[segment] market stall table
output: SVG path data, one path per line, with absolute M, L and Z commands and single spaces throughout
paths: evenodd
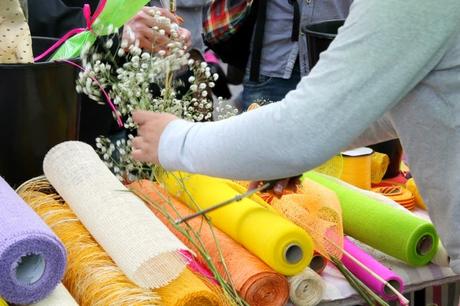
M 405 283 L 404 295 L 410 300 L 410 305 L 419 305 L 458 306 L 460 293 L 460 275 L 455 274 L 449 267 L 442 267 L 434 264 L 418 267 L 412 267 L 392 257 L 362 244 L 359 245 L 386 266 L 393 270 L 401 276 Z M 359 305 L 363 304 L 363 300 L 344 278 L 337 269 L 328 266 L 323 273 L 322 276 L 326 284 L 326 288 L 323 300 L 319 305 L 324 306 L 339 306 Z M 414 213 L 420 217 L 426 219 L 428 218 L 426 212 L 421 210 L 416 210 Z

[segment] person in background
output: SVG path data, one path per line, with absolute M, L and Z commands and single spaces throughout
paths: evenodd
M 346 19 L 352 0 L 266 0 L 267 4 L 264 37 L 261 50 L 261 59 L 258 80 L 251 80 L 249 72 L 250 62 L 243 81 L 243 90 L 242 95 L 243 109 L 246 110 L 251 103 L 259 101 L 273 102 L 281 100 L 288 92 L 296 88 L 302 76 L 307 75 L 310 69 L 307 52 L 307 42 L 301 29 L 306 25 L 322 21 L 334 19 Z M 300 20 L 295 19 L 295 10 L 299 10 Z
M 343 27 L 307 77 L 303 77 L 299 85 L 282 100 L 222 121 L 203 123 L 193 123 L 178 119 L 172 115 L 147 112 L 134 112 L 134 120 L 139 126 L 138 135 L 133 142 L 133 156 L 136 160 L 158 163 L 167 170 L 179 170 L 241 180 L 265 180 L 298 175 L 314 168 L 345 148 L 367 145 L 399 137 L 420 192 L 428 207 L 429 214 L 450 256 L 450 265 L 455 273 L 460 273 L 460 129 L 460 0 L 425 1 L 415 0 L 389 0 L 383 1 L 355 0 Z

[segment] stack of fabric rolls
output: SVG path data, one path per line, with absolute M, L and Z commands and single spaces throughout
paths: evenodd
M 91 147 L 79 142 L 66 142 L 55 147 L 47 155 L 44 162 L 45 178 L 28 182 L 19 189 L 22 199 L 4 182 L 0 194 L 5 211 L 19 213 L 30 228 L 27 232 L 38 232 L 25 244 L 16 239 L 22 232 L 11 233 L 11 243 L 2 247 L 1 255 L 8 259 L 9 264 L 17 267 L 14 279 L 7 285 L 0 284 L 0 296 L 10 303 L 32 304 L 48 296 L 58 285 L 54 295 L 55 301 L 66 294 L 71 303 L 55 302 L 64 305 L 96 305 L 119 304 L 187 306 L 192 305 L 285 305 L 289 299 L 294 305 L 317 305 L 321 300 L 325 287 L 320 275 L 330 256 L 340 257 L 344 265 L 370 288 L 389 301 L 397 297 L 388 286 L 403 291 L 404 282 L 343 236 L 341 229 L 350 236 L 412 265 L 424 265 L 436 254 L 438 238 L 431 224 L 364 195 L 332 178 L 313 172 L 307 173 L 300 192 L 271 199 L 271 205 L 255 195 L 183 223 L 175 222 L 195 212 L 242 194 L 246 189 L 228 180 L 177 172 L 165 173 L 158 177 L 163 185 L 144 180 L 125 186 L 110 172 Z M 40 291 L 42 295 L 25 300 L 11 295 L 13 285 L 25 287 L 40 282 L 49 276 L 50 288 Z M 6 218 L 11 230 L 19 217 L 12 214 Z M 41 239 L 47 243 L 45 249 L 29 250 L 23 245 L 40 247 Z M 406 248 L 395 247 L 384 237 L 390 237 Z M 230 299 L 225 289 L 234 288 L 236 295 Z M 19 209 L 8 206 L 15 202 L 22 203 Z M 311 228 L 321 228 L 321 239 Z M 40 231 L 32 230 L 31 226 L 40 226 Z M 59 285 L 61 278 L 68 291 Z M 218 284 L 229 286 L 223 289 Z M 35 212 L 28 208 L 24 200 Z

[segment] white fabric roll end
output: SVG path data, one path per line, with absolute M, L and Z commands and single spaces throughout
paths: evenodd
M 290 298 L 292 303 L 297 306 L 314 306 L 318 304 L 321 300 L 323 296 L 325 290 L 325 286 L 324 282 L 320 276 L 310 268 L 308 266 L 303 272 L 299 274 L 288 279 L 290 287 L 289 292 Z

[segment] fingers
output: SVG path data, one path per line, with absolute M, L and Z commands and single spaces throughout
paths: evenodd
M 283 192 L 289 183 L 290 179 L 291 178 L 287 178 L 278 181 L 273 188 L 273 192 L 278 196 L 282 196 L 283 194 Z
M 158 158 L 156 154 L 154 153 L 152 145 L 145 140 L 144 137 L 138 136 L 133 139 L 132 145 L 133 145 L 132 157 L 136 160 L 143 162 L 149 162 L 158 163 Z
M 159 163 L 158 151 L 159 147 L 160 138 L 166 126 L 172 121 L 178 119 L 173 114 L 157 113 L 146 111 L 134 111 L 132 115 L 133 121 L 138 125 L 137 136 L 133 140 L 133 146 L 132 157 L 136 160 L 143 162 Z
M 168 9 L 157 7 L 144 7 L 143 10 L 146 13 L 152 16 L 154 15 L 156 11 L 159 11 L 161 16 L 167 17 L 169 19 L 173 22 L 175 23 L 179 23 L 178 16 L 175 15 L 171 13 Z M 183 20 L 182 18 L 179 19 Z
M 179 34 L 183 40 L 188 50 L 190 48 L 192 44 L 191 33 L 190 31 L 184 28 L 180 28 L 179 30 Z
M 140 47 L 144 49 L 147 49 L 151 51 L 156 51 L 161 49 L 165 49 L 166 45 L 169 43 L 169 39 L 166 35 L 161 35 L 151 30 L 151 29 L 146 28 L 141 30 L 142 37 L 140 41 Z
M 134 111 L 132 114 L 133 121 L 140 126 L 147 122 L 152 116 L 153 113 L 148 111 Z
M 260 185 L 261 181 L 251 181 L 249 184 L 248 188 L 248 192 L 249 190 L 253 190 L 255 189 Z

